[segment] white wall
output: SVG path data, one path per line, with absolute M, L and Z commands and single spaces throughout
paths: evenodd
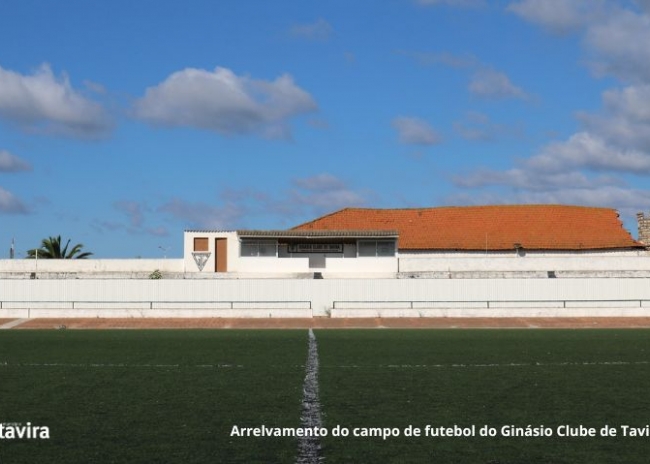
M 433 257 L 418 257 L 402 255 L 398 258 L 326 258 L 326 267 L 322 269 L 310 269 L 307 257 L 293 258 L 239 257 L 238 241 L 236 237 L 228 237 L 229 256 L 228 269 L 239 277 L 258 274 L 288 276 L 292 274 L 322 271 L 324 275 L 346 275 L 385 276 L 398 271 L 403 274 L 414 273 L 461 273 L 465 272 L 488 273 L 546 272 L 555 270 L 560 278 L 563 272 L 580 272 L 605 275 L 609 272 L 626 273 L 631 276 L 639 270 L 650 274 L 650 255 L 634 256 L 535 256 L 529 255 L 522 257 L 513 256 Z M 57 260 L 0 259 L 0 278 L 16 273 L 25 277 L 34 272 L 39 275 L 56 274 L 60 277 L 72 277 L 76 274 L 83 275 L 94 274 L 99 277 L 103 274 L 140 274 L 145 277 L 155 270 L 172 274 L 195 273 L 199 272 L 190 252 L 184 259 L 113 259 Z M 209 277 L 217 277 L 214 272 L 214 250 L 202 273 Z M 214 248 L 214 238 L 209 245 Z
M 239 256 L 239 242 L 236 232 L 228 231 L 186 231 L 184 234 L 184 266 L 185 272 L 196 273 L 202 272 L 215 274 L 215 238 L 226 238 L 228 250 L 228 271 L 235 270 L 237 266 L 237 259 Z M 207 236 L 210 256 L 202 271 L 198 268 L 193 256 L 194 238 Z
M 41 273 L 110 273 L 137 272 L 150 273 L 156 270 L 175 273 L 183 272 L 184 264 L 182 259 L 37 259 L 1 259 L 0 264 L 0 276 L 4 273 L 30 273 L 34 272 Z
M 552 256 L 548 255 L 544 256 L 528 255 L 522 257 L 513 255 L 507 257 L 501 256 L 467 256 L 463 257 L 459 256 L 418 257 L 400 255 L 399 272 L 429 272 L 506 271 L 640 271 L 650 271 L 650 256 L 646 255 L 621 256 L 617 255 L 580 255 L 568 256 L 564 255 Z
M 324 274 L 329 273 L 347 273 L 345 272 L 364 274 L 379 273 L 396 273 L 398 268 L 398 259 L 395 257 L 378 257 L 334 258 L 326 257 L 326 267 L 322 270 Z
M 388 316 L 393 311 L 401 311 L 405 314 L 425 315 L 437 310 L 439 314 L 474 316 L 564 315 L 589 314 L 601 316 L 650 315 L 650 278 L 577 278 L 573 279 L 264 279 L 155 280 L 95 279 L 0 280 L 0 317 L 81 317 L 124 317 L 125 312 L 138 317 L 167 317 L 171 314 L 186 317 L 193 315 L 215 317 L 250 316 L 267 317 L 303 317 L 307 314 L 341 316 Z
M 260 257 L 238 257 L 235 264 L 231 269 L 235 272 L 246 273 L 293 273 L 310 272 L 308 257 L 292 258 Z

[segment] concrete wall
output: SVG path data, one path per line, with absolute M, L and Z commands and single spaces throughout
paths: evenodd
M 561 255 L 493 256 L 433 256 L 401 254 L 399 258 L 354 258 L 326 257 L 324 268 L 310 268 L 308 258 L 239 257 L 238 241 L 229 238 L 229 274 L 215 274 L 214 251 L 204 266 L 204 271 L 200 273 L 191 253 L 183 259 L 99 259 L 77 260 L 44 260 L 8 259 L 0 260 L 0 278 L 31 278 L 33 273 L 35 278 L 147 278 L 156 269 L 168 277 L 183 278 L 203 277 L 210 278 L 224 277 L 241 278 L 260 276 L 292 277 L 297 274 L 306 274 L 321 271 L 325 277 L 395 277 L 399 271 L 400 277 L 459 278 L 493 277 L 546 277 L 551 270 L 558 277 L 650 277 L 650 256 L 644 254 L 629 256 L 622 255 L 572 256 Z M 210 246 L 214 247 L 213 239 Z
M 564 255 L 552 256 L 547 255 L 541 256 L 529 255 L 521 257 L 516 255 L 506 256 L 467 256 L 463 257 L 459 256 L 426 257 L 418 256 L 407 256 L 401 255 L 399 261 L 399 272 L 440 272 L 449 271 L 453 272 L 484 271 L 498 272 L 507 271 L 515 272 L 536 271 L 650 271 L 650 255 L 635 255 L 631 256 L 619 255 L 598 255 L 594 256 L 586 255 L 568 256 Z
M 517 317 L 522 316 L 650 316 L 650 278 L 599 278 L 547 279 L 231 279 L 164 280 L 86 279 L 0 280 L 0 317 L 234 317 L 307 317 L 311 316 L 384 317 L 397 315 L 428 316 L 434 315 L 447 316 Z
M 182 259 L 83 259 L 79 260 L 57 259 L 1 259 L 0 264 L 0 278 L 9 274 L 23 274 L 27 276 L 31 273 L 44 274 L 48 273 L 66 275 L 76 274 L 141 273 L 147 275 L 158 269 L 161 273 L 178 273 L 184 271 L 184 264 Z

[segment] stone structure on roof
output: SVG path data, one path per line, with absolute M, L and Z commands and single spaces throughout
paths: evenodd
M 643 212 L 637 213 L 638 233 L 638 241 L 640 242 L 648 248 L 650 247 L 650 217 L 646 217 Z

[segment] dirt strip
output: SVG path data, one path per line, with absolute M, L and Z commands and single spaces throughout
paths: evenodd
M 343 328 L 650 328 L 650 317 L 592 318 L 337 318 L 317 317 L 315 318 L 144 318 L 82 318 L 32 319 L 18 326 L 13 330 L 28 329 L 55 329 L 59 328 L 76 329 L 202 329 L 285 329 L 330 328 L 334 329 Z

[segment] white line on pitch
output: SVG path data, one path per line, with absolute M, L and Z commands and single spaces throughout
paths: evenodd
M 303 396 L 301 420 L 302 427 L 306 429 L 322 428 L 322 421 L 320 407 L 318 377 L 319 363 L 316 338 L 311 327 L 308 333 L 309 337 L 307 362 L 305 367 L 306 373 L 303 388 Z M 298 447 L 298 455 L 296 461 L 299 464 L 314 464 L 322 462 L 320 454 L 320 444 L 318 436 L 306 435 L 299 438 Z
M 328 365 L 322 367 L 326 369 L 330 368 L 353 369 L 375 368 L 396 369 L 416 369 L 439 368 L 498 368 L 521 367 L 553 367 L 576 366 L 625 366 L 646 365 L 650 364 L 650 361 L 589 361 L 581 362 L 543 362 L 521 363 L 478 363 L 474 364 L 470 363 L 432 364 L 396 364 L 374 365 L 338 365 L 334 366 Z
M 18 326 L 30 320 L 31 319 L 25 318 L 21 319 L 16 319 L 7 323 L 0 325 L 0 329 L 10 329 Z
M 0 367 L 68 367 L 91 368 L 212 368 L 216 369 L 231 368 L 243 368 L 243 365 L 225 364 L 211 364 L 191 365 L 169 364 L 138 364 L 116 363 L 10 363 L 6 361 L 0 361 Z

